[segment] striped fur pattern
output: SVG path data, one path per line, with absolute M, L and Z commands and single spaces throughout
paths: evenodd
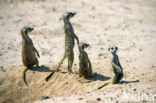
M 28 86 L 26 82 L 25 75 L 27 74 L 25 74 L 27 70 L 31 67 L 35 65 L 38 66 L 39 64 L 38 60 L 36 56 L 36 54 L 39 58 L 39 54 L 35 47 L 34 47 L 32 39 L 28 36 L 28 33 L 32 31 L 33 29 L 33 28 L 26 26 L 25 26 L 21 29 L 22 43 L 22 55 L 23 65 L 26 66 L 26 67 L 23 72 L 23 78 L 26 85 Z
M 84 43 L 80 43 L 79 48 L 79 69 L 78 73 L 80 77 L 82 77 L 86 78 L 92 75 L 92 68 L 90 60 L 89 60 L 87 52 L 86 52 L 83 50 L 89 46 L 89 44 Z
M 64 55 L 60 62 L 59 63 L 59 64 L 56 70 L 58 71 L 65 58 L 69 59 L 68 60 L 68 72 L 71 73 L 72 73 L 72 67 L 74 59 L 74 53 L 73 51 L 75 43 L 74 40 L 75 38 L 77 42 L 79 45 L 79 40 L 75 33 L 74 32 L 72 25 L 70 22 L 70 18 L 71 18 L 77 13 L 73 12 L 68 12 L 64 14 L 63 17 L 64 24 L 65 38 L 65 50 Z
M 112 56 L 111 59 L 111 64 L 112 68 L 111 66 L 112 80 L 112 84 L 115 84 L 120 82 L 120 81 L 123 77 L 123 70 L 120 64 L 118 56 L 116 53 L 118 49 L 118 47 L 116 46 L 112 46 L 107 49 L 110 51 L 110 52 Z

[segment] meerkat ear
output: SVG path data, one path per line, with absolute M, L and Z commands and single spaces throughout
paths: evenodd
M 115 47 L 116 50 L 118 50 L 118 47 Z
M 108 51 L 110 51 L 110 48 L 108 48 Z

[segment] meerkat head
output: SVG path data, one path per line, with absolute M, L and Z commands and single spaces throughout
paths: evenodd
M 79 44 L 81 49 L 83 50 L 89 46 L 89 44 L 85 43 L 81 43 Z
M 118 49 L 118 47 L 116 46 L 112 46 L 107 49 L 112 53 L 116 53 Z
M 22 33 L 27 34 L 34 30 L 34 28 L 28 26 L 24 26 L 21 30 Z
M 77 12 L 66 12 L 63 16 L 64 19 L 68 20 L 73 17 L 76 13 Z

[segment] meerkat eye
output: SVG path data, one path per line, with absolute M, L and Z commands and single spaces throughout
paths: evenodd
M 69 15 L 67 15 L 67 18 L 69 18 Z
M 84 45 L 82 45 L 82 49 L 84 49 Z
M 119 47 L 115 47 L 116 51 L 118 48 Z
M 27 33 L 27 29 L 24 29 L 24 33 Z

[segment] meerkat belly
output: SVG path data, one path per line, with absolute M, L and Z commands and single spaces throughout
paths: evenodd
M 68 52 L 69 51 L 73 50 L 75 43 L 74 42 L 74 38 L 72 36 L 68 35 L 66 35 L 65 42 L 65 48 Z
M 87 63 L 88 62 L 83 59 L 82 58 L 79 64 L 79 74 L 80 78 L 82 75 L 84 77 L 88 77 L 91 73 L 89 70 Z
M 33 66 L 36 62 L 37 60 L 36 56 L 34 52 L 31 48 L 24 46 L 26 47 L 23 47 L 22 51 L 23 63 L 25 66 L 29 66 L 29 67 Z
M 81 70 L 83 71 L 88 68 L 87 63 L 83 58 L 80 60 L 80 61 L 79 65 Z

